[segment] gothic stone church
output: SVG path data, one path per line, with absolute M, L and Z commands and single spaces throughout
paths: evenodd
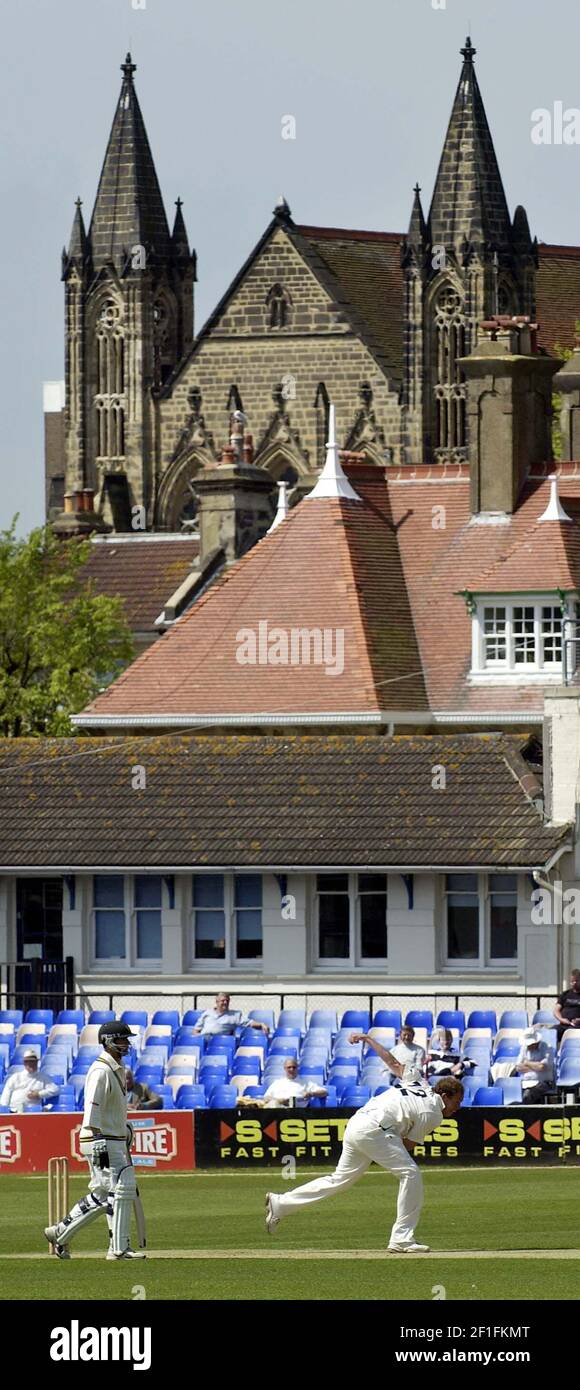
M 292 505 L 311 489 L 323 464 L 330 401 L 336 406 L 341 445 L 377 465 L 458 464 L 468 456 L 466 389 L 461 359 L 475 349 L 481 322 L 493 315 L 526 315 L 540 323 L 539 342 L 549 352 L 573 344 L 575 319 L 580 316 L 580 248 L 537 244 L 521 205 L 511 219 L 474 66 L 474 48 L 468 39 L 428 214 L 416 187 L 408 232 L 353 231 L 296 223 L 283 197 L 256 246 L 204 326 L 194 332 L 195 252 L 190 249 L 180 201 L 170 230 L 136 90 L 130 54 L 122 66 L 123 79 L 88 232 L 79 201 L 62 269 L 66 299 L 66 397 L 62 414 L 52 417 L 47 464 L 47 507 L 52 524 L 64 535 L 92 533 L 96 582 L 117 592 L 139 587 L 139 576 L 156 576 L 151 610 L 134 616 L 133 626 L 145 642 L 152 640 L 158 607 L 174 596 L 172 615 L 218 572 L 244 553 L 268 530 L 275 510 L 275 482 L 287 481 Z

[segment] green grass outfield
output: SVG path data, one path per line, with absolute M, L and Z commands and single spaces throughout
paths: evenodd
M 282 1222 L 273 1238 L 266 1234 L 263 1217 L 265 1191 L 291 1189 L 274 1170 L 257 1172 L 224 1170 L 180 1175 L 144 1173 L 139 1178 L 148 1224 L 149 1259 L 117 1265 L 104 1261 L 107 1223 L 101 1218 L 76 1240 L 71 1261 L 63 1262 L 49 1256 L 42 1231 L 47 1219 L 47 1177 L 1 1176 L 0 1295 L 1 1300 L 133 1299 L 140 1285 L 151 1300 L 432 1300 L 445 1294 L 448 1301 L 577 1299 L 580 1295 L 580 1210 L 578 1204 L 578 1169 L 549 1169 L 424 1171 L 426 1199 L 418 1236 L 433 1248 L 429 1257 L 388 1256 L 385 1251 L 395 1207 L 396 1182 L 374 1169 L 351 1190 Z M 82 1177 L 71 1178 L 71 1205 L 87 1188 Z M 303 1170 L 299 1181 L 306 1181 L 321 1170 Z

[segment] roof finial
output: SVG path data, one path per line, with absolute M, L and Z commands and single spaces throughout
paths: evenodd
M 420 194 L 421 190 L 421 186 L 417 182 L 413 190 L 414 194 L 417 196 Z
M 175 201 L 175 205 L 179 211 L 183 205 L 183 202 L 179 196 L 178 197 Z
M 330 405 L 329 412 L 327 454 L 324 467 L 314 488 L 307 496 L 305 501 L 318 498 L 338 498 L 356 501 L 362 501 L 351 485 L 342 467 L 339 456 L 339 448 L 336 438 L 335 407 Z
M 288 514 L 287 482 L 283 481 L 278 481 L 278 497 L 276 514 L 267 534 L 269 534 L 285 519 Z
M 465 62 L 471 65 L 474 57 L 477 51 L 472 45 L 470 36 L 467 35 L 465 47 L 460 50 L 461 55 L 464 57 Z
M 82 199 L 78 196 L 75 202 L 75 207 L 80 210 L 82 207 Z
M 291 217 L 291 211 L 288 202 L 282 193 L 277 201 L 273 211 L 274 215 L 278 220 L 287 222 L 292 220 Z
M 128 81 L 132 82 L 133 78 L 133 74 L 136 70 L 136 65 L 132 63 L 131 55 L 128 51 L 124 64 L 121 65 L 121 70 Z
M 554 473 L 549 477 L 550 485 L 550 497 L 548 505 L 545 511 L 538 519 L 539 522 L 553 521 L 566 522 L 571 522 L 572 518 L 566 513 L 560 502 L 558 488 L 558 475 Z

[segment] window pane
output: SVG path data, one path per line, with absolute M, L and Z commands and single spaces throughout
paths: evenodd
M 153 875 L 152 876 L 138 875 L 135 879 L 135 907 L 144 907 L 161 908 L 161 876 Z
M 446 877 L 446 886 L 448 891 L 466 893 L 473 893 L 477 894 L 478 890 L 477 874 L 448 874 Z
M 261 908 L 262 904 L 262 879 L 261 875 L 237 875 L 235 878 L 235 905 L 238 907 L 248 907 Z
M 124 908 L 124 879 L 122 875 L 95 875 L 94 880 L 94 907 L 115 907 Z
M 237 937 L 236 946 L 238 958 L 259 958 L 262 954 L 262 915 L 261 910 L 245 910 L 236 912 L 236 933 Z
M 469 895 L 451 894 L 448 899 L 447 923 L 448 941 L 448 959 L 479 959 L 479 903 Z
M 386 893 L 387 889 L 387 874 L 358 874 L 358 885 L 359 893 L 372 892 Z
M 223 875 L 194 875 L 193 880 L 194 906 L 199 907 L 223 907 L 224 899 L 224 882 Z
M 161 959 L 162 953 L 161 914 L 159 910 L 137 911 L 137 959 Z
M 360 901 L 361 941 L 361 958 L 382 958 L 387 956 L 387 926 L 386 921 L 387 899 L 386 893 L 362 895 Z
M 484 634 L 484 658 L 486 663 L 505 662 L 507 658 L 506 617 L 506 608 L 501 606 L 484 606 L 483 630 Z
M 195 953 L 197 958 L 208 959 L 225 959 L 225 915 L 223 911 L 200 910 L 195 912 Z
M 348 874 L 317 874 L 317 888 L 319 892 L 341 892 L 348 893 Z
M 97 910 L 95 914 L 95 955 L 97 959 L 125 958 L 125 914 L 121 911 L 101 911 Z
M 517 876 L 514 874 L 491 874 L 489 877 L 489 888 L 491 892 L 497 892 L 517 894 Z
M 490 916 L 490 959 L 514 959 L 517 954 L 517 940 L 516 907 L 513 895 L 494 894 L 491 899 Z
M 348 895 L 324 893 L 319 896 L 319 954 L 322 959 L 327 958 L 348 959 L 349 953 L 350 906 Z
M 561 664 L 562 658 L 562 616 L 560 608 L 555 606 L 543 606 L 541 612 L 541 628 L 542 660 L 544 665 L 552 665 Z

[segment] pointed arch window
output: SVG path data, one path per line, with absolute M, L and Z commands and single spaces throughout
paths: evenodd
M 278 329 L 288 327 L 290 318 L 291 300 L 287 291 L 279 282 L 272 286 L 267 295 L 266 302 L 269 313 L 269 328 Z
M 457 361 L 467 353 L 467 321 L 464 310 L 464 299 L 454 286 L 447 284 L 440 289 L 434 304 L 435 383 L 434 392 L 434 447 L 437 455 L 466 449 L 466 392 L 464 375 Z
M 126 399 L 124 329 L 121 306 L 114 298 L 108 298 L 102 304 L 98 314 L 96 330 L 96 390 L 95 401 L 97 444 L 97 457 L 109 463 L 123 459 L 125 452 L 125 421 Z

